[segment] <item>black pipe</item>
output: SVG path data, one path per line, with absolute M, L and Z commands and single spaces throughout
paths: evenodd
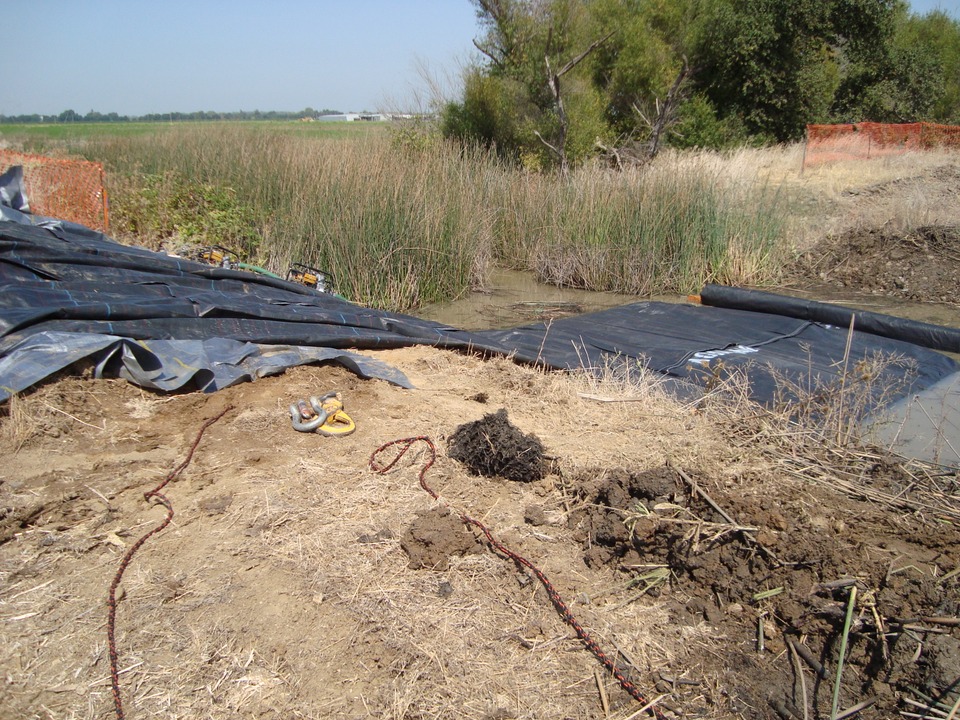
M 701 303 L 706 305 L 774 314 L 847 328 L 853 318 L 855 330 L 907 342 L 936 350 L 960 354 L 960 329 L 948 327 L 814 301 L 765 292 L 710 284 L 704 287 L 700 295 Z

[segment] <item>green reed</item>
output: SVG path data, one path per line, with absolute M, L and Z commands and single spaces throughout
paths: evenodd
M 593 169 L 584 170 L 563 181 L 555 181 L 543 196 L 539 222 L 529 225 L 537 236 L 521 243 L 532 249 L 527 258 L 541 280 L 555 284 L 643 295 L 696 291 L 708 282 L 736 284 L 761 283 L 770 277 L 772 259 L 784 232 L 784 216 L 775 193 L 751 186 L 749 194 L 737 188 L 736 183 L 686 159 L 681 162 L 664 162 L 633 172 L 612 172 Z
M 487 150 L 458 148 L 432 136 L 409 143 L 402 134 L 382 132 L 353 136 L 323 137 L 234 124 L 190 127 L 146 136 L 94 138 L 85 143 L 85 155 L 106 161 L 109 178 L 115 174 L 135 179 L 171 172 L 182 181 L 226 188 L 256 222 L 260 241 L 250 246 L 251 261 L 281 274 L 294 261 L 316 266 L 333 274 L 338 292 L 361 304 L 403 311 L 461 295 L 484 284 L 493 263 L 535 271 L 543 281 L 561 285 L 638 294 L 697 291 L 705 282 L 760 283 L 770 277 L 785 215 L 774 194 L 725 172 L 715 157 L 701 161 L 690 155 L 668 156 L 644 168 L 624 173 L 589 167 L 562 178 L 508 167 Z
M 228 187 L 258 219 L 260 239 L 253 261 L 281 274 L 293 261 L 315 266 L 333 274 L 337 292 L 365 305 L 403 310 L 460 295 L 479 281 L 482 253 L 484 215 L 471 206 L 470 188 L 485 165 L 481 157 L 460 158 L 441 146 L 410 151 L 395 145 L 385 133 L 354 138 L 315 138 L 256 129 L 220 126 L 215 133 L 204 127 L 156 136 L 148 140 L 120 138 L 99 143 L 93 152 L 107 162 L 110 171 L 144 177 L 173 172 L 184 182 L 211 183 Z

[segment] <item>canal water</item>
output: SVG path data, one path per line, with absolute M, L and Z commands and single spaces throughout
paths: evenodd
M 601 310 L 643 300 L 677 303 L 688 302 L 687 296 L 671 295 L 647 297 L 555 287 L 537 282 L 531 273 L 502 269 L 493 274 L 488 292 L 475 292 L 460 300 L 428 306 L 417 312 L 416 316 L 467 330 L 500 329 Z M 766 291 L 951 327 L 960 327 L 960 305 L 916 302 L 891 297 L 861 293 L 826 286 L 802 289 L 790 288 L 760 288 Z
M 667 302 L 684 302 L 687 297 L 673 296 L 659 296 L 643 298 L 631 295 L 556 287 L 537 282 L 532 273 L 498 268 L 492 273 L 489 290 L 482 292 L 474 292 L 457 301 L 427 306 L 414 313 L 419 317 L 466 330 L 500 329 L 602 310 L 644 300 L 657 300 Z

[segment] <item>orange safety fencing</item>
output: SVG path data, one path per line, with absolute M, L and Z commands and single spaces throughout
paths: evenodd
M 804 152 L 804 167 L 839 160 L 857 160 L 901 154 L 908 152 L 947 147 L 960 149 L 960 126 L 941 125 L 928 123 L 894 124 L 864 122 L 855 124 L 821 125 L 807 125 L 807 134 Z
M 84 160 L 53 158 L 0 149 L 0 171 L 15 165 L 23 166 L 25 190 L 31 214 L 70 221 L 104 232 L 108 231 L 108 201 L 104 181 L 104 173 L 102 164 Z

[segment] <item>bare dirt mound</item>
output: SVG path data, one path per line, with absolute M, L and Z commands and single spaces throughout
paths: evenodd
M 116 642 L 120 689 L 127 717 L 227 718 L 601 718 L 634 719 L 641 707 L 598 662 L 559 615 L 541 581 L 458 520 L 463 515 L 481 519 L 500 542 L 536 565 L 617 668 L 670 718 L 804 718 L 828 718 L 841 657 L 840 710 L 864 704 L 860 719 L 888 719 L 939 701 L 932 717 L 945 717 L 956 700 L 960 661 L 960 509 L 944 515 L 937 503 L 959 504 L 957 475 L 939 474 L 933 487 L 919 471 L 867 455 L 841 467 L 772 451 L 784 434 L 761 421 L 681 407 L 645 386 L 620 387 L 422 347 L 374 353 L 409 375 L 416 391 L 359 379 L 340 367 L 305 367 L 212 394 L 151 395 L 121 381 L 63 378 L 11 403 L 0 430 L 0 645 L 0 717 L 106 719 L 114 716 L 106 631 L 108 589 L 126 552 L 163 520 L 167 509 L 143 496 L 185 461 L 203 423 L 225 412 L 205 433 L 181 474 L 162 490 L 174 511 L 172 523 L 138 547 L 117 592 Z M 538 439 L 549 462 L 540 478 L 521 483 L 475 473 L 443 450 L 459 427 L 488 416 L 490 407 L 507 408 L 512 428 Z M 287 409 L 293 400 L 338 389 L 358 431 L 340 439 L 293 431 Z M 419 444 L 384 474 L 371 469 L 371 457 L 392 440 L 432 437 L 439 452 L 425 479 L 442 499 L 434 500 L 417 482 L 431 458 Z M 476 458 L 487 441 L 481 432 L 467 445 Z
M 694 474 L 659 468 L 638 473 L 610 472 L 598 487 L 593 475 L 579 486 L 586 503 L 572 515 L 588 566 L 606 563 L 623 572 L 637 572 L 639 592 L 666 599 L 672 618 L 681 625 L 707 624 L 722 642 L 711 650 L 724 661 L 717 669 L 740 694 L 734 705 L 747 717 L 764 717 L 763 707 L 782 717 L 804 717 L 804 703 L 813 717 L 829 717 L 841 641 L 852 596 L 855 610 L 847 635 L 842 693 L 882 708 L 876 717 L 892 717 L 899 699 L 955 699 L 960 671 L 960 640 L 948 632 L 958 614 L 957 579 L 952 566 L 960 548 L 957 537 L 898 524 L 896 519 L 861 508 L 856 519 L 846 514 L 852 507 L 810 515 L 807 494 L 794 488 L 762 500 L 724 492 L 703 494 Z M 767 653 L 801 664 L 811 675 L 802 689 L 796 664 L 769 662 Z
M 960 226 L 930 226 L 917 228 L 909 233 L 892 232 L 874 228 L 853 229 L 836 238 L 829 238 L 819 243 L 785 271 L 785 282 L 827 285 L 924 302 L 938 302 L 957 303 L 960 284 Z

